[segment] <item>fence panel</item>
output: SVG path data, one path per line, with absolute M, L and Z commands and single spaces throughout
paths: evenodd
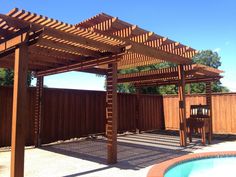
M 13 91 L 12 87 L 0 87 L 0 147 L 6 146 L 10 146 L 11 144 L 11 126 L 12 120 L 11 122 L 12 116 L 12 107 Z M 34 115 L 35 93 L 35 89 L 33 88 L 29 88 L 28 91 L 28 102 L 27 109 L 25 110 L 27 113 L 25 124 L 25 133 L 26 137 L 25 141 L 26 145 L 30 145 L 33 143 L 34 139 Z
M 212 94 L 212 105 L 213 127 L 213 131 L 214 133 L 235 134 L 236 132 L 236 93 L 220 93 L 216 94 Z M 164 110 L 165 124 L 166 129 L 175 130 L 179 129 L 179 121 L 178 102 L 178 98 L 176 95 L 172 96 L 167 95 L 163 97 Z M 190 112 L 190 105 L 197 104 L 206 104 L 205 94 L 197 94 L 195 95 L 188 95 L 186 98 L 186 112 L 188 118 L 189 116 Z
M 140 117 L 139 115 L 139 120 L 140 130 L 145 131 L 149 130 L 162 129 L 164 128 L 163 108 L 163 101 L 162 96 L 150 95 L 140 95 L 139 111 Z
M 58 89 L 44 89 L 43 103 L 42 126 L 42 143 L 49 143 L 55 141 L 62 140 L 66 140 L 72 138 L 85 136 L 91 134 L 101 133 L 105 132 L 105 92 L 87 91 L 68 90 Z
M 132 94 L 124 94 L 119 93 L 118 96 L 118 132 L 133 131 L 137 130 L 136 129 L 136 108 L 137 100 L 136 95 Z

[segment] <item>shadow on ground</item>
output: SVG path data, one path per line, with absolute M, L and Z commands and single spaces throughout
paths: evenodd
M 87 174 L 95 172 L 104 170 L 115 167 L 121 169 L 127 169 L 138 170 L 149 166 L 158 163 L 190 153 L 195 150 L 203 148 L 200 139 L 195 137 L 193 143 L 189 144 L 184 148 L 179 146 L 179 137 L 177 132 L 169 131 L 157 131 L 155 132 L 138 134 L 134 134 L 124 135 L 118 137 L 118 163 L 114 165 L 107 166 L 93 170 L 65 176 L 63 177 L 73 177 Z M 101 164 L 108 165 L 106 160 L 107 156 L 106 140 L 104 137 L 100 137 L 96 139 L 88 139 L 80 141 L 64 143 L 42 147 L 43 150 L 45 150 L 73 157 L 91 161 Z M 220 136 L 214 140 L 213 143 L 218 143 L 224 140 L 235 139 L 235 137 Z

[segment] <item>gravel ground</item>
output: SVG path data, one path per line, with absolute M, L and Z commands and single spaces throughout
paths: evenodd
M 232 138 L 218 138 L 214 140 L 212 145 L 208 146 L 202 146 L 199 139 L 195 139 L 193 143 L 184 148 L 179 147 L 179 141 L 178 136 L 172 134 L 158 133 L 145 133 L 141 134 L 131 134 L 119 136 L 118 141 L 118 163 L 109 167 L 106 163 L 106 142 L 104 138 L 91 139 L 72 141 L 45 146 L 39 149 L 37 148 L 27 148 L 25 152 L 25 177 L 74 177 L 78 176 L 91 177 L 124 177 L 129 176 L 144 177 L 153 164 L 162 162 L 169 159 L 189 153 L 202 152 L 236 150 L 236 139 Z M 0 177 L 10 177 L 10 151 L 3 149 L 0 152 Z

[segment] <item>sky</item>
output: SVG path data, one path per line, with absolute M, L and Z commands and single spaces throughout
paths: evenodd
M 0 0 L 0 13 L 6 13 L 16 7 L 23 9 L 66 22 L 71 24 L 75 24 L 102 12 L 106 13 L 150 31 L 186 45 L 199 50 L 205 50 L 209 49 L 218 52 L 221 57 L 222 66 L 219 68 L 224 71 L 224 77 L 221 81 L 223 85 L 227 87 L 232 91 L 236 92 L 236 0 L 230 0 L 164 0 L 89 0 L 16 0 Z M 97 90 L 104 90 L 104 78 L 95 75 L 78 72 L 71 72 L 67 73 L 55 75 L 45 77 L 45 84 L 49 87 Z

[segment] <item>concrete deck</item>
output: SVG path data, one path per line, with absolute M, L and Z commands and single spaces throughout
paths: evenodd
M 46 146 L 39 149 L 29 148 L 25 151 L 25 177 L 74 177 L 78 176 L 95 177 L 121 177 L 132 176 L 141 177 L 145 176 L 153 164 L 157 163 L 186 154 L 194 152 L 219 151 L 236 150 L 236 138 L 233 136 L 220 136 L 216 138 L 211 146 L 202 146 L 199 139 L 195 138 L 194 141 L 185 148 L 179 147 L 179 138 L 176 133 L 157 132 L 153 133 L 132 134 L 119 136 L 118 141 L 118 163 L 109 167 L 106 163 L 106 141 L 104 138 L 100 137 L 96 139 L 90 139 L 60 143 Z M 10 151 L 2 150 L 0 153 L 0 177 L 10 177 Z

